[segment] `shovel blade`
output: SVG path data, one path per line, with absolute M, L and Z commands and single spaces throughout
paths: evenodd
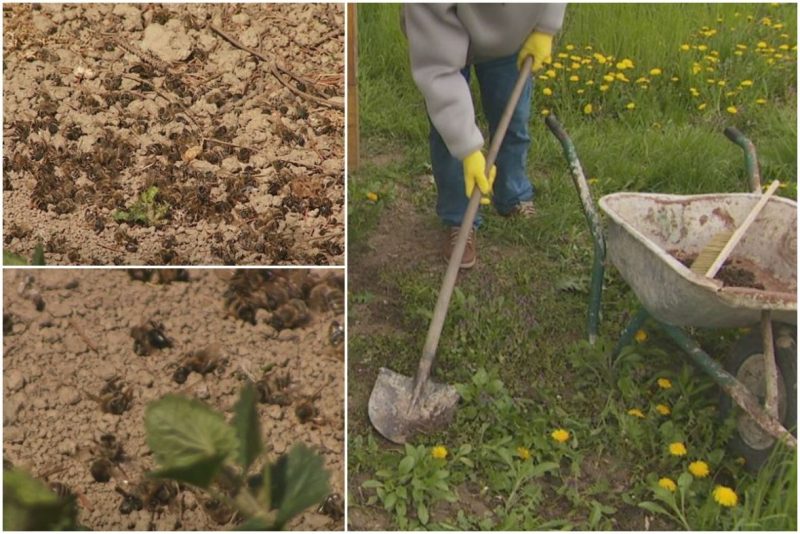
M 416 432 L 429 433 L 448 425 L 455 413 L 459 397 L 457 390 L 452 386 L 436 383 L 430 380 L 423 386 L 422 394 L 416 405 L 411 407 L 414 385 L 414 379 L 385 368 L 381 368 L 369 400 L 368 407 L 370 421 L 379 433 L 390 441 L 399 444 L 406 443 Z

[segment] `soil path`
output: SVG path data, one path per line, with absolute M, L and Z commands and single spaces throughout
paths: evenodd
M 180 264 L 271 264 L 342 265 L 344 260 L 343 165 L 343 8 L 335 4 L 76 4 L 4 5 L 4 249 L 29 258 L 38 242 L 44 246 L 47 264 L 151 265 Z M 135 220 L 122 220 L 152 186 L 158 193 Z
M 226 316 L 221 308 L 230 270 L 189 270 L 190 281 L 155 284 L 132 280 L 124 270 L 6 270 L 4 277 L 4 359 L 3 382 L 4 407 L 3 458 L 51 482 L 63 482 L 83 497 L 79 520 L 93 530 L 155 529 L 172 531 L 179 513 L 173 506 L 160 511 L 152 525 L 149 511 L 144 510 L 124 516 L 117 511 L 122 499 L 114 490 L 115 483 L 94 482 L 83 452 L 105 433 L 113 433 L 121 443 L 127 458 L 120 464 L 130 478 L 137 481 L 144 470 L 155 467 L 145 442 L 143 419 L 146 404 L 168 393 L 181 392 L 201 399 L 229 416 L 247 375 L 260 376 L 264 367 L 273 366 L 281 373 L 288 373 L 298 394 L 311 395 L 319 390 L 319 418 L 300 425 L 295 414 L 296 402 L 288 406 L 258 404 L 264 442 L 272 459 L 300 441 L 321 453 L 331 476 L 332 491 L 343 494 L 344 447 L 343 362 L 329 344 L 330 322 L 344 318 L 331 312 L 316 314 L 308 326 L 277 332 L 267 323 L 268 312 L 258 310 L 255 325 Z M 183 385 L 176 384 L 172 377 L 179 361 L 188 353 L 216 342 L 221 346 L 221 357 L 227 361 L 220 370 L 203 376 L 193 373 Z M 130 329 L 151 319 L 162 324 L 174 347 L 155 351 L 147 356 L 136 356 Z M 132 408 L 120 415 L 105 413 L 87 394 L 98 394 L 105 383 L 114 376 L 132 390 Z M 217 530 L 224 528 L 207 517 L 199 495 L 187 490 L 178 495 L 183 504 L 182 529 Z M 289 526 L 298 530 L 342 530 L 342 517 L 332 518 L 311 508 Z

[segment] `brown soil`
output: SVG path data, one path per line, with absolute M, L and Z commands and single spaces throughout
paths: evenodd
M 343 167 L 343 7 L 335 4 L 68 4 L 4 5 L 4 249 L 29 257 L 40 242 L 49 264 L 342 264 L 344 260 Z M 147 222 L 119 222 L 114 215 L 129 209 L 151 185 L 159 188 L 155 201 L 166 213 Z
M 135 281 L 124 270 L 6 270 L 4 278 L 4 326 L 3 389 L 4 409 L 3 458 L 51 482 L 65 483 L 80 496 L 80 523 L 94 530 L 148 529 L 173 530 L 181 508 L 177 505 L 160 510 L 151 525 L 151 513 L 145 510 L 121 516 L 118 509 L 123 498 L 114 491 L 116 482 L 94 482 L 86 453 L 104 433 L 113 433 L 123 446 L 126 458 L 119 464 L 131 481 L 140 480 L 143 472 L 154 467 L 145 439 L 143 423 L 145 405 L 171 391 L 197 397 L 229 416 L 247 376 L 259 378 L 266 366 L 274 365 L 279 373 L 289 372 L 296 395 L 288 406 L 258 404 L 263 440 L 273 459 L 297 442 L 305 443 L 323 456 L 334 493 L 343 494 L 344 443 L 343 366 L 341 354 L 329 344 L 329 324 L 344 319 L 336 313 L 315 313 L 307 326 L 278 332 L 269 325 L 270 312 L 258 309 L 255 325 L 227 316 L 221 307 L 230 270 L 189 270 L 189 281 L 160 284 Z M 218 370 L 202 376 L 193 372 L 182 386 L 173 382 L 173 373 L 186 354 L 210 345 L 217 341 L 224 362 Z M 130 329 L 152 319 L 163 326 L 173 345 L 141 357 L 135 353 Z M 203 494 L 185 489 L 176 500 L 183 505 L 181 529 L 218 530 L 225 528 L 208 517 L 201 504 Z M 113 376 L 132 391 L 132 406 L 120 415 L 104 412 L 93 398 Z M 312 507 L 289 525 L 298 530 L 342 530 L 342 517 L 332 518 Z M 301 425 L 296 415 L 297 397 L 321 393 L 315 404 L 320 416 Z
M 785 285 L 771 276 L 765 270 L 760 268 L 751 261 L 741 258 L 732 258 L 725 261 L 715 278 L 720 281 L 726 286 L 733 287 L 738 287 L 762 290 L 787 291 Z M 689 269 L 696 259 L 698 254 L 686 254 L 681 251 L 669 251 L 669 253 Z

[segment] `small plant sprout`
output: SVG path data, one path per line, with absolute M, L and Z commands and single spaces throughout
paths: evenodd
M 155 186 L 151 186 L 139 195 L 139 199 L 130 206 L 128 210 L 117 210 L 113 215 L 114 220 L 118 222 L 125 222 L 145 225 L 146 226 L 157 226 L 167 214 L 170 208 L 169 204 L 165 202 L 160 202 L 156 199 L 160 190 Z
M 154 455 L 158 468 L 148 476 L 191 485 L 207 492 L 215 499 L 237 511 L 244 521 L 238 528 L 252 530 L 271 530 L 283 528 L 288 521 L 310 506 L 318 505 L 329 494 L 328 473 L 323 467 L 323 459 L 300 443 L 271 464 L 263 458 L 263 446 L 256 408 L 256 394 L 253 385 L 247 384 L 234 408 L 234 419 L 228 424 L 221 413 L 215 411 L 199 401 L 176 395 L 168 395 L 148 405 L 145 416 L 147 442 Z M 259 465 L 259 472 L 250 472 Z M 247 483 L 257 479 L 258 483 Z

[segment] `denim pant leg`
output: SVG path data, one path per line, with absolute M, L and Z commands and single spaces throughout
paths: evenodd
M 437 188 L 437 214 L 445 226 L 460 226 L 467 208 L 469 199 L 466 197 L 462 162 L 451 155 L 447 147 L 439 133 L 431 122 L 429 138 L 432 168 Z M 466 67 L 461 71 L 468 83 L 470 78 L 470 68 Z M 479 212 L 475 217 L 474 227 L 479 226 L 481 218 Z
M 528 151 L 531 143 L 528 128 L 530 116 L 532 81 L 530 76 L 525 85 L 511 120 L 496 161 L 497 177 L 494 186 L 493 202 L 498 212 L 507 215 L 519 202 L 533 200 L 534 190 L 526 171 Z M 476 64 L 475 69 L 480 88 L 483 108 L 488 120 L 492 138 L 519 74 L 516 64 L 517 54 L 510 56 Z

